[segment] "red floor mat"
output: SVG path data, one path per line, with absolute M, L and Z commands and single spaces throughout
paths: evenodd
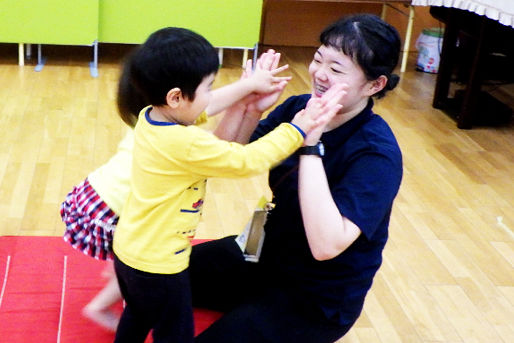
M 106 263 L 84 255 L 73 249 L 59 237 L 9 237 L 0 237 L 0 333 L 1 341 L 16 343 L 32 342 L 47 343 L 54 342 L 61 343 L 84 343 L 88 342 L 102 343 L 112 342 L 114 334 L 92 323 L 81 315 L 81 308 L 103 287 L 105 280 L 100 275 Z M 215 320 L 220 317 L 220 313 L 206 310 L 195 309 L 195 330 L 197 334 L 205 329 Z

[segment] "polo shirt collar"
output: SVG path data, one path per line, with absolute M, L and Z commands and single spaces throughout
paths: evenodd
M 321 140 L 325 146 L 337 146 L 344 142 L 349 138 L 366 122 L 374 115 L 372 108 L 374 103 L 372 99 L 369 99 L 367 106 L 357 115 L 351 119 L 347 122 L 335 129 L 325 133 L 321 136 Z

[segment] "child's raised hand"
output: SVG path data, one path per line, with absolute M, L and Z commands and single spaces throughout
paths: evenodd
M 255 70 L 252 69 L 251 61 L 247 62 L 242 78 L 248 78 L 253 77 L 254 81 L 248 81 L 254 84 L 255 89 L 254 94 L 248 97 L 246 103 L 250 112 L 262 113 L 274 105 L 282 93 L 291 77 L 277 77 L 275 75 L 288 68 L 288 64 L 278 68 L 280 60 L 280 53 L 276 53 L 273 49 L 270 49 L 262 54 L 256 62 Z
M 278 68 L 280 55 L 271 49 L 266 52 L 257 60 L 255 71 L 252 67 L 252 60 L 248 60 L 245 66 L 240 80 L 220 88 L 213 90 L 211 100 L 207 106 L 206 111 L 209 116 L 217 114 L 238 102 L 248 110 L 255 114 L 258 112 L 263 112 L 273 105 L 278 99 L 291 77 L 280 77 L 276 75 L 289 67 L 286 65 Z
M 256 64 L 256 69 L 268 70 L 272 70 L 277 68 L 280 61 L 281 54 L 276 52 L 272 49 L 268 49 L 266 52 L 262 53 L 260 57 L 257 59 Z
M 291 122 L 293 124 L 301 128 L 307 135 L 304 141 L 304 145 L 313 145 L 317 143 L 326 126 L 340 110 L 344 106 L 340 104 L 346 92 L 347 86 L 346 84 L 336 84 L 329 89 L 319 98 L 311 98 L 307 103 L 306 108 L 297 113 Z
M 278 67 L 280 59 L 280 54 L 271 49 L 268 50 L 268 51 L 262 54 L 257 61 L 254 71 L 252 68 L 252 60 L 247 61 L 242 78 L 247 80 L 254 92 L 262 94 L 267 94 L 282 90 L 290 79 L 291 81 L 291 76 L 284 76 L 280 77 L 276 75 L 287 69 L 288 65 Z

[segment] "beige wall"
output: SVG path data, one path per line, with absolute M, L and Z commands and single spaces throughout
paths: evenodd
M 263 11 L 261 38 L 261 43 L 268 45 L 299 46 L 317 46 L 319 34 L 325 26 L 346 14 L 367 12 L 380 15 L 382 10 L 382 4 L 305 1 L 281 0 L 265 0 Z M 415 7 L 415 13 L 414 26 L 412 34 L 410 51 L 415 51 L 414 43 L 423 28 L 440 26 L 439 22 L 429 14 L 429 7 Z M 407 25 L 408 7 L 401 4 L 395 4 L 395 9 L 387 6 L 386 20 L 398 29 L 403 42 Z

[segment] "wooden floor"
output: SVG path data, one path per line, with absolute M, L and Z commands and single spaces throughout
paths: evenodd
M 376 104 L 376 109 L 392 126 L 404 153 L 404 178 L 392 216 L 389 241 L 384 252 L 384 263 L 367 298 L 363 313 L 354 327 L 339 343 L 450 342 L 514 343 L 514 124 L 497 127 L 476 127 L 471 130 L 458 130 L 453 119 L 431 107 L 435 76 L 414 71 L 412 60 L 396 91 Z M 86 47 L 46 49 L 47 63 L 41 72 L 35 72 L 33 59 L 24 67 L 17 66 L 17 45 L 0 45 L 0 117 L 3 123 L 0 128 L 0 235 L 61 235 L 64 229 L 58 214 L 60 203 L 71 188 L 112 155 L 126 128 L 116 116 L 115 96 L 119 62 L 128 47 L 100 46 L 99 78 L 91 78 L 87 64 L 91 51 Z M 269 192 L 263 176 L 245 180 L 210 179 L 203 220 L 197 238 L 213 238 L 240 231 L 261 194 Z M 314 50 L 302 48 L 280 48 L 294 78 L 283 97 L 309 91 L 307 68 Z M 224 66 L 219 73 L 215 87 L 235 81 L 240 73 L 241 51 L 226 50 Z

